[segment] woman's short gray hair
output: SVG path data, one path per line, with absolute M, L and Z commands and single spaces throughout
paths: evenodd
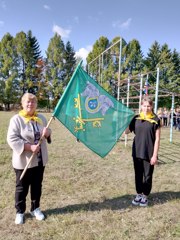
M 21 104 L 22 103 L 27 99 L 35 100 L 37 103 L 37 98 L 34 94 L 30 93 L 26 93 L 22 96 L 21 100 Z

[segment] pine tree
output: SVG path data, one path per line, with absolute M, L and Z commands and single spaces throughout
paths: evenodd
M 76 61 L 74 49 L 72 47 L 69 41 L 66 43 L 65 50 L 65 74 L 63 83 L 63 87 L 65 87 L 68 83 L 75 69 L 76 65 Z
M 171 59 L 173 63 L 174 67 L 175 81 L 174 79 L 175 87 L 174 91 L 177 91 L 179 94 L 180 90 L 180 53 L 179 53 L 174 49 L 172 53 L 172 55 Z
M 169 49 L 167 44 L 163 44 L 165 45 L 162 45 L 160 55 L 159 61 L 160 73 L 161 73 L 160 78 L 160 87 L 169 90 L 170 92 L 175 91 L 177 90 L 175 88 L 176 84 L 176 77 L 175 66 L 172 60 L 172 54 L 170 49 Z
M 36 38 L 37 37 L 32 36 L 32 32 L 30 31 L 28 31 L 27 36 L 27 45 L 28 47 L 26 53 L 28 58 L 26 64 L 26 77 L 28 84 L 28 92 L 30 92 L 34 94 L 37 94 L 39 89 L 38 87 L 39 83 L 41 80 L 41 75 L 37 74 L 39 70 L 38 67 L 38 60 L 39 62 L 42 58 L 39 44 Z
M 38 60 L 42 58 L 41 55 L 40 47 L 38 43 L 36 38 L 32 36 L 32 32 L 28 30 L 28 33 L 21 32 L 17 33 L 15 39 L 17 55 L 18 55 L 18 64 L 19 62 L 18 74 L 21 88 L 23 93 L 28 92 L 26 91 L 31 92 L 35 94 L 38 92 L 38 84 L 40 80 L 41 82 L 41 76 L 37 75 L 37 73 L 38 65 L 37 67 Z
M 147 58 L 145 59 L 145 63 L 148 68 L 149 71 L 156 71 L 156 69 L 158 66 L 160 58 L 160 48 L 161 48 L 159 43 L 156 40 L 149 49 L 149 52 L 147 54 Z

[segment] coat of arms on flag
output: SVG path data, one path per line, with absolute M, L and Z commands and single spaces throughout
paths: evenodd
M 106 113 L 109 108 L 114 106 L 113 102 L 106 96 L 104 95 L 100 95 L 100 93 L 98 89 L 92 83 L 88 82 L 87 83 L 85 89 L 81 94 L 78 94 L 78 97 L 74 99 L 75 103 L 75 108 L 78 108 L 79 114 L 75 119 L 76 123 L 75 131 L 84 130 L 85 130 L 85 126 L 87 122 L 91 122 L 93 127 L 101 127 L 101 123 L 105 118 L 103 117 Z M 89 113 L 91 117 L 86 119 L 83 115 L 88 115 L 82 113 L 82 109 L 81 104 L 83 100 L 84 102 L 85 110 Z M 94 114 L 99 112 L 103 116 L 101 117 L 94 117 Z

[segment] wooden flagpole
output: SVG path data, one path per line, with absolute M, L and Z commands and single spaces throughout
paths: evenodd
M 37 153 L 33 153 L 27 163 L 20 177 L 20 181 L 22 179 L 26 172 L 31 162 L 36 154 Z M 54 118 L 53 115 L 48 122 L 46 128 L 48 128 L 51 122 Z M 40 146 L 41 143 L 44 137 L 45 136 L 41 136 L 41 137 L 37 145 Z

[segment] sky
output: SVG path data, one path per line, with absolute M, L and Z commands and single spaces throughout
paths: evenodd
M 65 45 L 69 40 L 77 55 L 85 60 L 87 55 L 97 40 L 102 36 L 107 37 L 109 41 L 118 36 L 123 38 L 127 42 L 135 39 L 139 41 L 144 56 L 146 56 L 149 49 L 156 40 L 161 46 L 166 42 L 171 50 L 175 49 L 180 53 L 180 0 L 104 0 L 0 0 L 0 41 L 6 33 L 10 33 L 14 38 L 17 33 L 22 31 L 26 33 L 31 30 L 38 42 L 43 56 L 46 56 L 45 51 L 47 50 L 50 39 L 57 33 L 60 35 Z

